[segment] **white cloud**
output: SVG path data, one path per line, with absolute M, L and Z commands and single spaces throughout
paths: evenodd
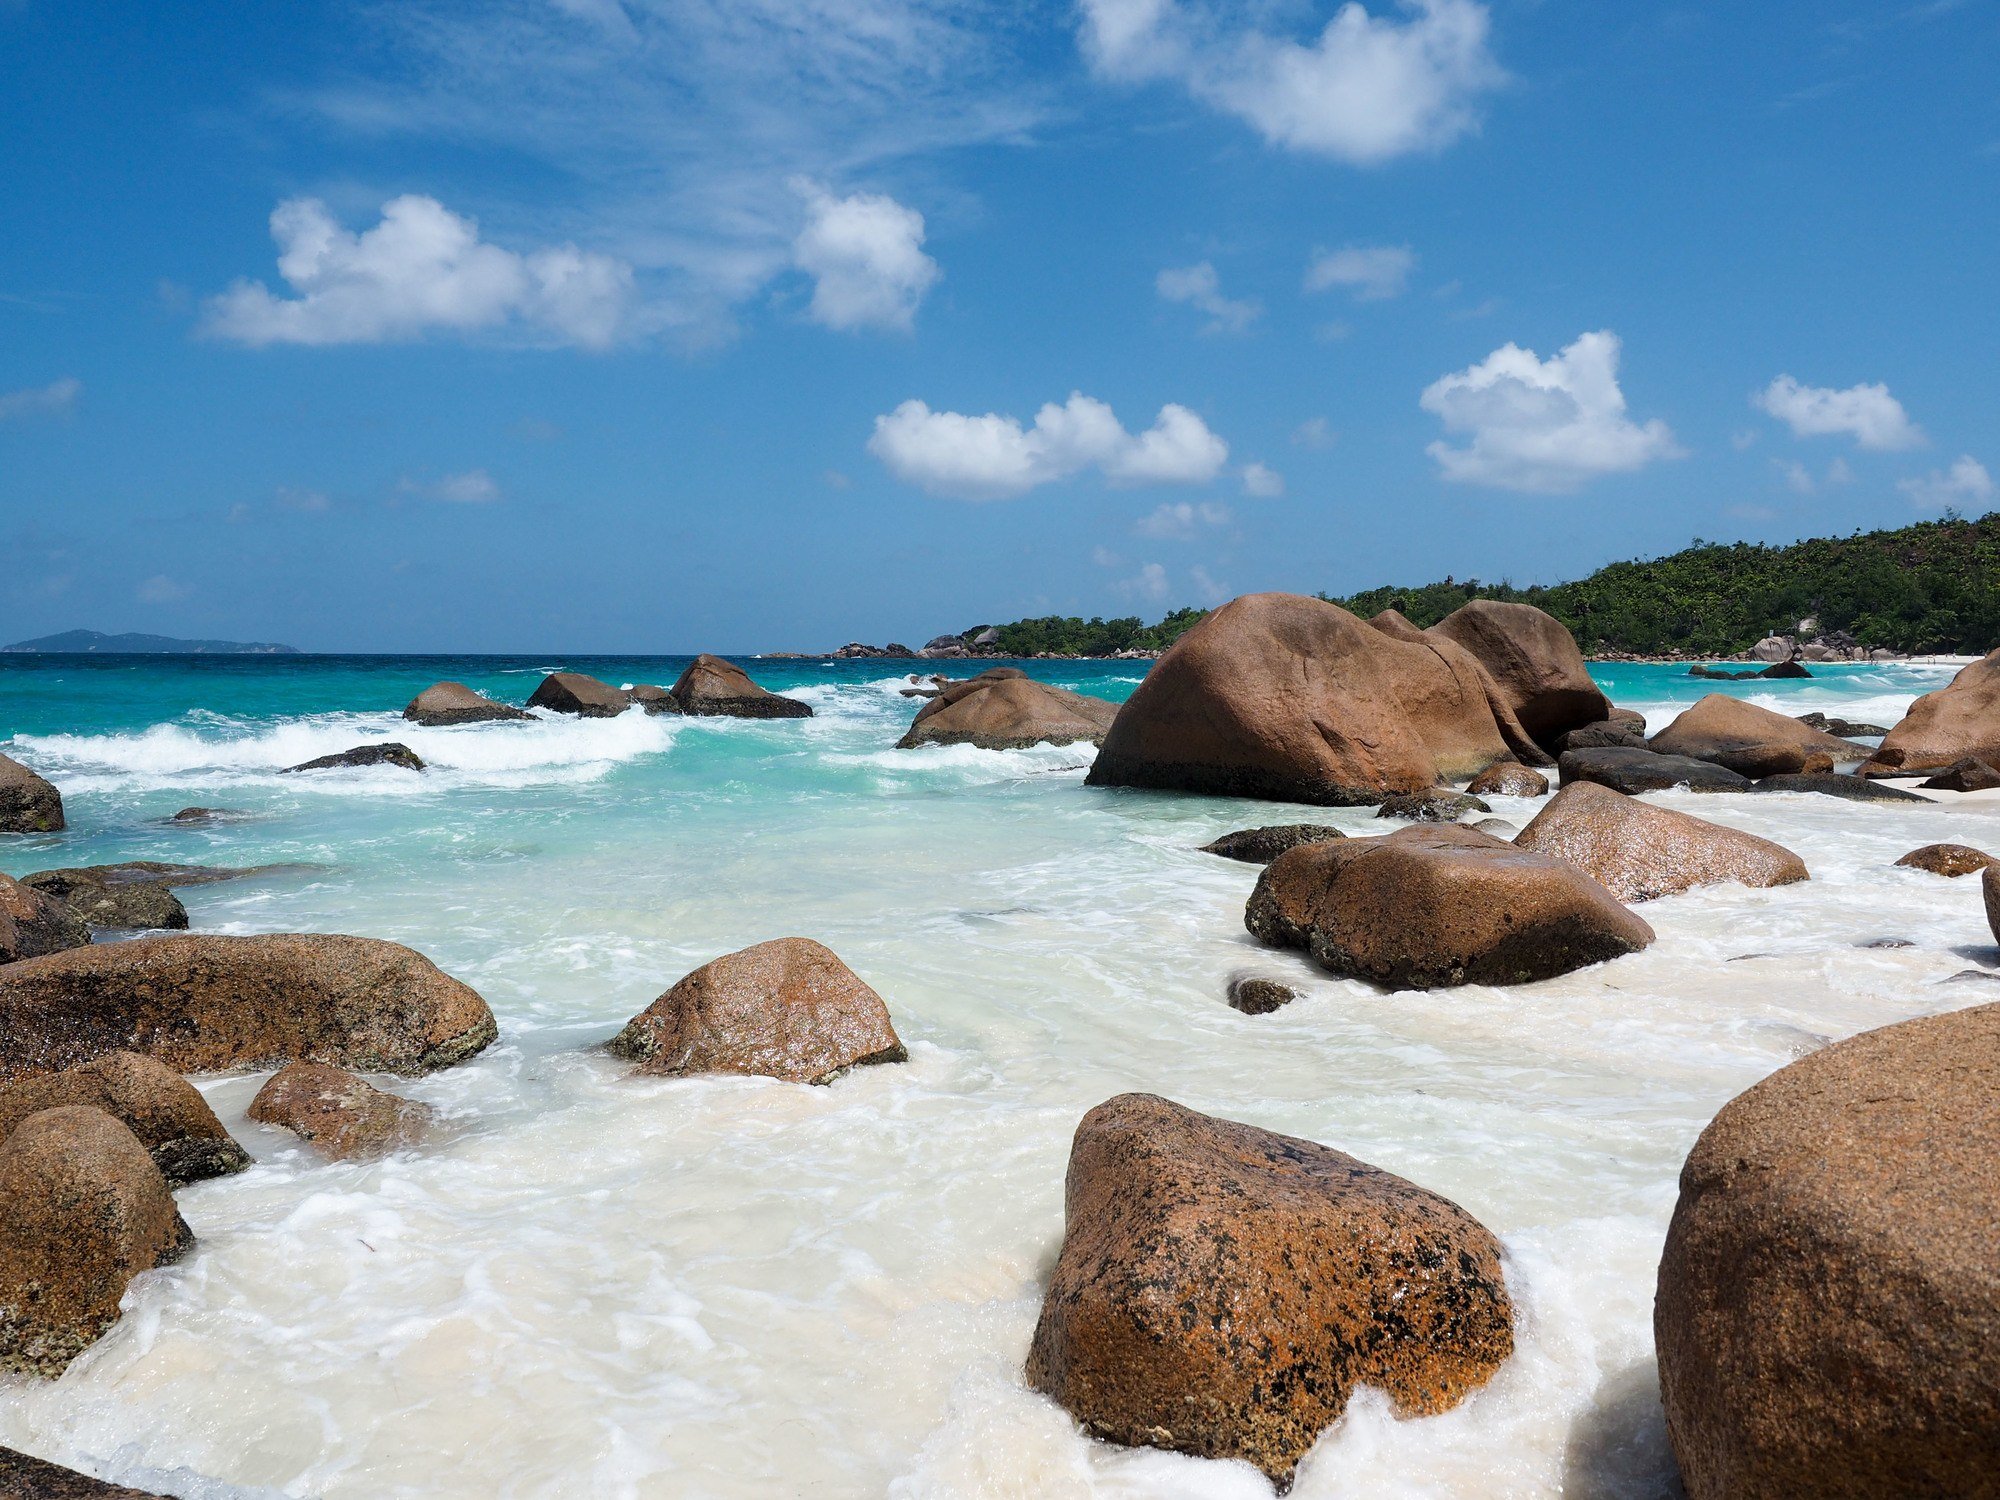
M 1147 516 L 1135 523 L 1134 530 L 1139 535 L 1157 539 L 1180 540 L 1191 539 L 1200 525 L 1217 526 L 1227 524 L 1232 518 L 1232 512 L 1225 506 L 1206 501 L 1198 505 L 1187 502 L 1162 504 Z
M 1113 568 L 1123 566 L 1124 560 L 1122 556 L 1101 545 L 1093 547 L 1092 558 L 1093 563 L 1100 567 Z
M 1323 449 L 1331 446 L 1337 439 L 1337 434 L 1333 432 L 1327 418 L 1317 415 L 1301 423 L 1293 432 L 1291 440 L 1294 445 L 1310 449 Z
M 909 331 L 919 304 L 942 274 L 936 261 L 922 251 L 926 225 L 922 215 L 883 194 L 857 193 L 838 199 L 813 183 L 796 184 L 807 200 L 807 222 L 793 244 L 793 263 L 816 282 L 809 315 L 824 326 L 844 330 L 871 328 Z
M 1788 487 L 1795 493 L 1809 495 L 1817 491 L 1817 482 L 1811 472 L 1804 464 L 1797 461 L 1773 461 Z
M 1927 439 L 1883 383 L 1860 384 L 1844 389 L 1802 386 L 1787 373 L 1751 398 L 1753 405 L 1787 424 L 1796 436 L 1850 435 L 1862 449 L 1890 451 L 1922 446 Z
M 511 328 L 534 340 L 603 348 L 625 333 L 633 299 L 632 268 L 620 261 L 566 244 L 519 254 L 481 239 L 477 224 L 423 195 L 402 195 L 383 205 L 381 222 L 357 235 L 343 228 L 319 199 L 297 198 L 281 202 L 270 217 L 271 234 L 279 246 L 278 273 L 297 296 L 278 296 L 262 283 L 242 279 L 206 304 L 204 331 L 216 336 L 255 346 L 283 343 L 322 345 L 410 340 L 436 332 L 462 335 Z
M 152 604 L 166 604 L 179 602 L 186 599 L 192 592 L 191 588 L 161 573 L 150 577 L 142 582 L 136 590 L 136 597 L 140 602 Z
M 1963 455 L 1946 471 L 1932 470 L 1928 475 L 1903 479 L 1898 482 L 1898 489 L 1915 504 L 1928 507 L 1941 507 L 1965 504 L 1985 504 L 1993 501 L 2000 490 L 1984 465 L 1969 455 Z
M 1271 143 L 1364 165 L 1443 146 L 1478 127 L 1477 98 L 1505 77 L 1488 49 L 1491 16 L 1477 0 L 1401 0 L 1402 17 L 1372 15 L 1361 3 L 1345 3 L 1308 44 L 1235 23 L 1241 8 L 1202 0 L 1083 0 L 1082 46 L 1094 69 L 1106 77 L 1131 82 L 1174 80 L 1203 102 L 1247 121 Z
M 1204 331 L 1214 333 L 1242 333 L 1262 314 L 1262 306 L 1254 300 L 1232 300 L 1221 295 L 1218 276 L 1211 262 L 1204 261 L 1191 267 L 1162 269 L 1156 277 L 1156 292 L 1163 300 L 1191 306 L 1210 317 Z
M 405 493 L 443 502 L 465 504 L 480 504 L 498 501 L 503 496 L 499 486 L 485 469 L 474 469 L 460 473 L 447 475 L 435 480 L 421 480 L 405 477 L 398 486 Z
M 1252 462 L 1243 469 L 1241 478 L 1245 493 L 1258 498 L 1274 498 L 1285 494 L 1286 485 L 1282 475 L 1261 462 Z
M 1117 581 L 1114 586 L 1120 594 L 1128 598 L 1139 598 L 1156 602 L 1165 598 L 1169 587 L 1165 568 L 1160 563 L 1145 563 L 1136 577 Z
M 1316 251 L 1304 282 L 1309 291 L 1322 291 L 1336 287 L 1348 289 L 1358 301 L 1386 300 L 1398 296 L 1405 290 L 1416 261 L 1415 253 L 1407 247 L 1377 246 L 1373 247 L 1349 247 L 1335 251 Z
M 45 387 L 28 388 L 0 394 L 0 420 L 33 415 L 66 415 L 73 410 L 83 388 L 81 381 L 70 376 L 55 380 Z
M 1669 428 L 1657 418 L 1639 426 L 1630 420 L 1616 377 L 1621 345 L 1615 333 L 1602 331 L 1584 334 L 1548 362 L 1510 342 L 1473 367 L 1438 379 L 1421 396 L 1421 407 L 1442 419 L 1447 431 L 1471 435 L 1462 448 L 1436 441 L 1427 448 L 1447 480 L 1542 493 L 1565 493 L 1599 476 L 1636 470 L 1658 459 L 1682 456 Z
M 1009 497 L 1094 467 L 1113 484 L 1196 484 L 1211 481 L 1227 461 L 1227 445 L 1192 411 L 1174 403 L 1162 407 L 1152 427 L 1135 436 L 1121 425 L 1109 405 L 1076 392 L 1062 405 L 1046 403 L 1026 429 L 1018 419 L 993 413 L 976 416 L 930 409 L 922 400 L 908 400 L 877 420 L 867 449 L 898 477 L 936 494 L 979 500 Z

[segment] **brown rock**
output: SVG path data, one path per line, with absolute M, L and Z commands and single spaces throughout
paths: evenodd
M 801 701 L 773 694 L 755 683 L 739 666 L 718 657 L 705 653 L 696 657 L 677 680 L 671 692 L 685 713 L 692 715 L 755 718 L 801 718 L 813 716 L 811 706 Z
M 638 1061 L 640 1073 L 656 1075 L 719 1073 L 764 1075 L 794 1082 L 825 1083 L 853 1066 L 904 1061 L 907 1055 L 880 997 L 822 944 L 800 937 L 762 943 L 717 959 L 690 973 L 630 1022 L 610 1046 L 615 1054 Z
M 0 1091 L 0 1137 L 6 1136 L 25 1119 L 44 1110 L 79 1104 L 99 1109 L 121 1122 L 144 1146 L 168 1183 L 175 1186 L 244 1170 L 251 1162 L 248 1153 L 231 1138 L 200 1092 L 178 1074 L 153 1059 L 131 1052 L 112 1052 L 63 1071 L 26 1078 Z
M 1708 761 L 1754 779 L 1770 775 L 1807 772 L 1807 759 L 1816 753 L 1826 753 L 1834 761 L 1854 762 L 1866 758 L 1868 751 L 1776 712 L 1725 694 L 1708 694 L 1680 715 L 1649 742 L 1656 752 Z
M 630 701 L 640 705 L 648 715 L 681 715 L 682 708 L 669 689 L 653 684 L 638 684 L 628 691 Z
M 2000 861 L 1970 846 L 1952 843 L 1938 843 L 1919 847 L 1895 861 L 1897 866 L 1915 869 L 1951 878 L 1978 873 Z
M 1785 1067 L 1724 1106 L 1688 1156 L 1661 1264 L 1654 1320 L 1667 1424 L 1689 1500 L 1791 1500 L 1796 1497 L 1996 1496 L 2000 1486 L 2000 1260 L 1994 1205 L 2000 1201 L 2000 1119 L 1992 1089 L 2000 1070 L 2000 1006 L 1987 1005 L 1868 1031 Z
M 1757 784 L 1725 766 L 1686 756 L 1660 754 L 1648 747 L 1604 747 L 1565 750 L 1558 762 L 1560 783 L 1565 786 L 1577 781 L 1592 781 L 1627 794 L 1679 789 L 1699 793 L 1750 792 Z
M 120 1301 L 133 1277 L 182 1257 L 194 1239 L 178 1214 L 164 1177 L 131 1132 L 105 1112 L 82 1105 L 42 1111 L 19 1124 L 0 1147 L 0 1368 L 54 1377 L 118 1319 Z
M 1229 1005 L 1241 1012 L 1250 1015 L 1268 1014 L 1298 998 L 1298 992 L 1290 986 L 1274 980 L 1256 976 L 1238 975 L 1230 980 L 1227 991 Z
M 88 925 L 56 898 L 0 874 L 0 965 L 88 945 L 91 939 Z
M 1583 872 L 1567 863 L 1457 825 L 1407 827 L 1382 838 L 1309 845 L 1282 856 L 1265 869 L 1246 908 L 1246 927 L 1268 944 L 1303 949 L 1329 971 L 1394 988 L 1433 988 L 1464 984 L 1515 984 L 1544 979 L 1642 949 L 1655 940 L 1653 930 Z
M 1547 794 L 1551 786 L 1545 776 L 1532 768 L 1509 762 L 1500 762 L 1480 773 L 1466 788 L 1468 794 L 1475 797 L 1495 796 L 1537 797 Z
M 1773 842 L 1676 811 L 1653 806 L 1597 784 L 1579 781 L 1564 787 L 1516 837 L 1514 845 L 1572 863 L 1625 903 L 1640 902 L 1706 885 L 1732 882 L 1762 889 L 1809 880 L 1808 869 L 1797 855 Z
M 385 742 L 361 746 L 316 758 L 293 766 L 282 768 L 282 773 L 296 773 L 320 770 L 370 767 L 386 765 L 417 772 L 426 770 L 426 764 L 413 750 L 399 742 Z
M 478 995 L 405 946 L 372 939 L 332 934 L 241 936 L 170 935 L 79 949 L 0 967 L 0 1084 L 73 1066 L 112 1051 L 136 1051 L 156 1058 L 177 1072 L 202 1072 L 309 1060 L 402 1074 L 426 1073 L 462 1061 L 488 1045 L 497 1034 L 492 1014 Z
M 530 720 L 534 717 L 521 709 L 486 698 L 458 681 L 441 681 L 424 690 L 403 711 L 403 718 L 424 727 L 442 727 L 479 722 L 519 720 Z
M 1232 832 L 1202 847 L 1200 851 L 1243 862 L 1265 865 L 1289 850 L 1305 844 L 1340 839 L 1346 836 L 1340 829 L 1325 825 L 1296 824 L 1270 826 Z
M 1586 725 L 1557 737 L 1550 746 L 1558 756 L 1572 750 L 1616 748 L 1645 751 L 1650 748 L 1646 739 L 1643 719 L 1636 725 L 1624 720 L 1610 720 Z
M 1490 813 L 1492 808 L 1476 796 L 1457 792 L 1448 787 L 1433 787 L 1417 793 L 1393 796 L 1384 800 L 1376 815 L 1381 818 L 1420 822 L 1447 823 L 1456 821 L 1473 812 Z
M 313 1145 L 326 1157 L 335 1161 L 372 1158 L 421 1142 L 435 1116 L 431 1107 L 378 1089 L 351 1073 L 322 1063 L 292 1063 L 274 1074 L 257 1093 L 246 1112 L 249 1119 L 289 1129 Z
M 154 879 L 108 879 L 92 868 L 39 871 L 24 877 L 22 883 L 60 904 L 70 913 L 92 927 L 132 930 L 185 930 L 190 922 L 185 908 L 165 881 Z
M 527 700 L 528 707 L 587 717 L 614 717 L 632 705 L 629 696 L 621 690 L 586 674 L 560 671 L 547 675 Z
M 1303 596 L 1273 593 L 1244 596 L 1212 612 L 1175 642 L 1119 711 L 1087 779 L 1094 785 L 1127 785 L 1337 805 L 1364 805 L 1472 775 L 1503 758 L 1543 758 L 1499 699 L 1498 690 L 1470 654 L 1443 637 L 1409 643 L 1368 625 L 1337 606 Z
M 60 831 L 66 826 L 60 794 L 54 786 L 29 768 L 0 753 L 0 833 L 28 833 Z
M 171 1500 L 155 1492 L 144 1492 L 92 1478 L 79 1472 L 0 1446 L 0 1500 Z
M 1204 1115 L 1152 1095 L 1127 1093 L 1091 1110 L 1076 1131 L 1067 1177 L 1065 1236 L 1030 1349 L 1025 1376 L 1097 1438 L 1253 1463 L 1282 1488 L 1323 1429 L 1339 1418 L 1357 1384 L 1381 1389 L 1406 1416 L 1444 1412 L 1486 1382 L 1513 1350 L 1512 1312 L 1496 1239 L 1463 1209 L 1436 1194 L 1323 1145 Z
M 1524 729 L 1539 743 L 1548 746 L 1559 734 L 1609 718 L 1612 706 L 1590 676 L 1583 657 L 1570 631 L 1553 617 L 1530 605 L 1473 599 L 1429 630 L 1428 634 L 1447 638 L 1470 652 L 1497 685 L 1502 698 Z
M 1920 788 L 1927 790 L 1945 790 L 1963 793 L 1990 790 L 2000 786 L 2000 772 L 1984 761 L 1966 756 L 1920 783 Z
M 1016 669 L 1001 668 L 947 686 L 921 708 L 897 748 L 912 748 L 927 744 L 969 744 L 988 749 L 1016 749 L 1041 744 L 1101 743 L 1119 709 L 1115 704 L 1030 679 Z
M 1961 669 L 1945 688 L 1917 698 L 1901 721 L 1891 729 L 1860 773 L 1865 776 L 1900 776 L 1943 768 L 1969 756 L 2000 766 L 2000 648 Z

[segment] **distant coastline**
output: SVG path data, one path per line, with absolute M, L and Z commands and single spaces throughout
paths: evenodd
M 113 634 L 92 630 L 74 630 L 6 645 L 0 651 L 11 653 L 60 654 L 167 654 L 278 655 L 301 654 L 296 647 L 279 643 L 184 639 L 134 632 Z

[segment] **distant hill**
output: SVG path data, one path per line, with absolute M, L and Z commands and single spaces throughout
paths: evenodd
M 91 630 L 75 630 L 0 647 L 7 652 L 70 654 L 75 653 L 116 654 L 298 654 L 296 647 L 276 643 L 250 643 L 215 640 L 190 640 L 140 633 L 109 634 Z

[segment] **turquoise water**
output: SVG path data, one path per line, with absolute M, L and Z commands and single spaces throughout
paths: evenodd
M 1090 748 L 897 750 L 912 662 L 746 662 L 761 682 L 814 704 L 811 721 L 619 719 L 412 729 L 400 707 L 440 677 L 519 703 L 548 668 L 670 684 L 684 658 L 25 658 L 0 655 L 0 746 L 62 786 L 70 832 L 0 840 L 6 871 L 138 857 L 308 868 L 182 892 L 199 930 L 356 932 L 409 943 L 482 991 L 500 1017 L 501 1041 L 468 1066 L 393 1086 L 446 1112 L 442 1140 L 386 1162 L 332 1166 L 242 1115 L 258 1077 L 200 1081 L 257 1166 L 180 1195 L 200 1251 L 136 1288 L 124 1321 L 56 1384 L 6 1386 L 0 1441 L 186 1494 L 359 1496 L 1263 1496 L 1270 1486 L 1248 1469 L 1090 1443 L 1019 1377 L 1061 1223 L 1061 1178 L 1075 1120 L 1107 1096 L 1132 1087 L 1338 1146 L 1451 1195 L 1501 1234 L 1520 1318 L 1520 1351 L 1491 1386 L 1445 1417 L 1403 1423 L 1362 1399 L 1301 1469 L 1298 1496 L 1668 1495 L 1671 1474 L 1651 1384 L 1651 1283 L 1681 1157 L 1718 1105 L 1829 1037 L 1984 998 L 1956 975 L 1992 952 L 1976 886 L 1892 869 L 1902 851 L 1943 838 L 2000 847 L 2000 804 L 1867 808 L 1808 796 L 1659 800 L 1780 840 L 1806 857 L 1814 882 L 1771 892 L 1714 887 L 1644 907 L 1661 941 L 1634 958 L 1525 989 L 1384 995 L 1254 946 L 1240 923 L 1254 871 L 1194 851 L 1230 827 L 1310 818 L 1377 832 L 1369 814 L 1084 787 Z M 751 1080 L 635 1081 L 595 1046 L 695 964 L 745 944 L 794 932 L 827 942 L 885 996 L 912 1058 L 816 1090 Z M 1705 684 L 1679 668 L 1615 665 L 1600 680 L 1656 726 L 1711 689 L 1888 724 L 1949 667 L 1835 667 L 1808 681 Z M 434 768 L 278 776 L 281 766 L 388 737 L 410 743 Z M 1061 685 L 1122 700 L 1146 663 L 1021 663 Z M 1268 973 L 1305 993 L 1273 1016 L 1241 1017 L 1221 997 L 1236 972 Z M 196 830 L 160 821 L 191 804 L 242 814 Z M 1500 799 L 1496 812 L 1518 826 L 1536 804 Z

